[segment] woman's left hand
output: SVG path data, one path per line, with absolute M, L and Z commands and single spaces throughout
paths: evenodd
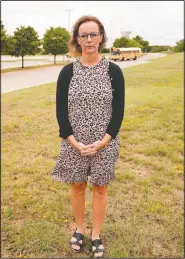
M 85 146 L 89 149 L 85 150 L 84 149 L 81 153 L 83 157 L 83 155 L 88 155 L 89 153 L 97 151 L 104 147 L 101 141 L 102 140 L 97 140 L 99 141 L 96 141 L 93 143 Z

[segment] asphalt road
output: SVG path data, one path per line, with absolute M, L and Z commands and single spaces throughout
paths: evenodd
M 53 82 L 56 82 L 60 71 L 61 71 L 62 66 L 57 66 L 55 67 L 37 68 L 28 70 L 12 72 L 4 73 L 1 74 L 1 93 L 5 93 L 17 90 L 31 87 L 39 85 L 46 84 Z M 112 61 L 117 64 L 122 68 L 142 64 L 149 62 L 150 62 L 151 59 L 159 58 L 165 55 L 166 54 L 154 53 L 150 53 L 145 56 L 141 57 L 137 60 L 120 61 L 114 62 L 116 61 Z

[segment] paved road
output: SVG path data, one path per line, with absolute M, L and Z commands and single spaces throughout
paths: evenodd
M 57 79 L 60 71 L 61 71 L 62 66 L 58 66 L 54 67 L 38 68 L 28 70 L 12 72 L 4 73 L 1 74 L 1 93 L 5 93 L 21 89 L 27 88 L 52 82 L 56 82 Z M 145 56 L 141 57 L 136 61 L 131 60 L 127 61 L 123 61 L 113 62 L 117 64 L 122 68 L 132 66 L 145 63 L 150 62 L 151 59 L 158 58 L 163 56 L 166 54 L 155 53 L 151 53 L 153 54 L 148 54 Z
M 21 71 L 12 72 L 4 73 L 1 74 L 1 92 L 4 93 L 10 92 L 16 90 L 27 88 L 34 86 L 45 84 L 56 81 L 61 70 L 62 66 L 55 66 L 57 67 L 52 67 L 38 68 Z

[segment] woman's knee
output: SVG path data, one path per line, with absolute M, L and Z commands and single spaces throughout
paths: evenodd
M 71 185 L 72 192 L 76 192 L 74 193 L 79 194 L 85 192 L 86 186 L 87 186 L 87 182 L 82 182 L 84 183 L 75 183 L 71 184 Z
M 108 186 L 103 186 L 93 185 L 93 192 L 96 194 L 103 196 L 107 194 L 108 190 Z

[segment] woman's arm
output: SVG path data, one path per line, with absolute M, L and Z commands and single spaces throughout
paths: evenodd
M 69 69 L 68 65 L 64 67 L 63 68 L 58 77 L 57 83 L 56 96 L 56 115 L 59 127 L 59 132 L 60 132 L 59 136 L 62 138 L 67 139 L 68 136 L 73 135 L 72 127 L 71 126 L 68 117 L 68 87 L 70 82 Z
M 108 126 L 106 133 L 107 133 L 112 136 L 113 140 L 115 138 L 118 133 L 121 126 L 124 115 L 125 101 L 125 82 L 123 74 L 121 69 L 118 65 L 114 64 L 113 63 L 112 70 L 112 76 L 111 74 L 112 80 L 113 95 L 112 106 L 112 117 Z

